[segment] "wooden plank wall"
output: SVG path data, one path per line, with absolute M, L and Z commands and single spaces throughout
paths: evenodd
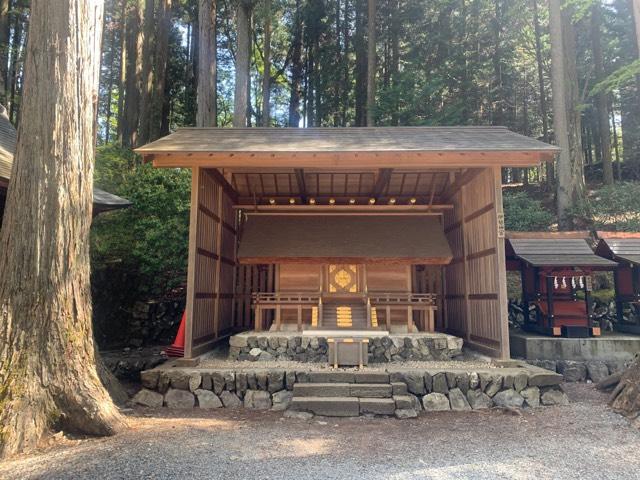
M 217 179 L 205 169 L 194 167 L 192 171 L 191 215 L 190 220 L 188 285 L 187 290 L 187 318 L 185 336 L 185 357 L 190 358 L 204 352 L 219 338 L 231 332 L 235 327 L 233 311 L 234 305 L 234 281 L 236 261 L 237 235 L 237 222 L 232 200 L 225 191 Z
M 463 185 L 449 193 L 449 200 L 454 206 L 453 210 L 445 213 L 444 220 L 445 233 L 455 256 L 452 263 L 445 268 L 445 321 L 447 330 L 463 338 L 467 344 L 491 356 L 503 358 L 509 358 L 506 281 L 506 273 L 504 253 L 504 233 L 500 176 L 500 168 L 491 167 L 480 170 Z

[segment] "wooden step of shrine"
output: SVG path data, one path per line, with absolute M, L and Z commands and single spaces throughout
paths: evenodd
M 367 328 L 367 317 L 366 308 L 362 303 L 342 302 L 337 302 L 333 303 L 326 303 L 323 308 L 322 328 Z

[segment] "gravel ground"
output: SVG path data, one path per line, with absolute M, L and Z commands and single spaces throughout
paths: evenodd
M 0 478 L 18 479 L 137 479 L 141 478 L 166 479 L 202 478 L 223 479 L 331 479 L 342 478 L 365 479 L 466 479 L 637 479 L 640 468 L 640 432 L 605 406 L 605 398 L 590 385 L 574 384 L 566 388 L 574 403 L 566 407 L 547 407 L 519 415 L 500 411 L 462 414 L 446 412 L 424 415 L 414 420 L 376 419 L 341 419 L 315 418 L 308 421 L 282 418 L 281 414 L 221 410 L 212 412 L 156 410 L 136 410 L 131 413 L 132 428 L 123 434 L 105 439 L 71 440 L 62 438 L 40 453 L 20 457 L 0 465 Z

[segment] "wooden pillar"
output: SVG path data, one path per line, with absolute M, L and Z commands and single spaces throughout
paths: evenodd
M 214 313 L 214 330 L 216 340 L 219 336 L 221 309 L 221 290 L 222 283 L 221 279 L 222 267 L 222 248 L 223 220 L 224 210 L 223 212 L 224 192 L 222 186 L 218 183 L 216 186 L 216 212 L 218 216 L 218 222 L 216 222 L 216 237 L 215 252 L 217 256 L 215 265 L 214 290 L 216 294 Z
M 390 305 L 387 304 L 386 309 L 386 317 L 385 319 L 387 331 L 389 331 L 390 333 L 391 327 L 391 310 Z
M 412 333 L 413 330 L 412 326 L 413 322 L 413 309 L 411 305 L 407 305 L 407 324 L 408 332 L 406 333 Z
M 195 280 L 197 249 L 198 218 L 199 190 L 200 176 L 201 172 L 199 167 L 193 167 L 191 170 L 192 174 L 191 185 L 190 219 L 189 228 L 188 260 L 187 283 L 186 313 L 185 320 L 185 339 L 184 358 L 192 358 L 193 336 L 193 320 L 195 296 Z
M 297 331 L 300 332 L 302 331 L 302 306 L 300 303 L 297 307 Z
M 496 248 L 496 257 L 495 268 L 497 269 L 498 287 L 498 306 L 500 318 L 500 347 L 501 351 L 500 356 L 503 359 L 510 359 L 510 354 L 508 312 L 507 276 L 506 269 L 505 238 L 504 213 L 503 207 L 501 167 L 493 167 L 495 216 Z

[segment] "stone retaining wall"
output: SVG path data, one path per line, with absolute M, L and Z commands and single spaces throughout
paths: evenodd
M 363 381 L 354 379 L 356 375 L 370 375 L 366 370 L 357 372 L 324 370 L 312 371 L 269 369 L 226 371 L 212 369 L 184 368 L 170 370 L 161 368 L 142 372 L 141 376 L 143 388 L 134 398 L 134 402 L 149 407 L 192 408 L 239 408 L 287 410 L 291 401 L 295 383 L 330 383 L 341 382 L 352 383 Z M 407 370 L 376 372 L 377 376 L 386 375 L 391 385 L 406 384 L 406 393 L 412 397 L 408 405 L 398 406 L 399 417 L 415 416 L 419 410 L 431 411 L 450 410 L 460 411 L 496 407 L 518 408 L 565 404 L 569 401 L 561 388 L 562 376 L 537 367 L 529 366 L 518 368 L 499 368 L 468 372 L 461 370 Z
M 543 368 L 563 375 L 566 382 L 580 382 L 591 381 L 594 383 L 598 383 L 609 375 L 625 369 L 631 361 L 616 360 L 606 361 L 591 360 L 587 361 L 561 360 L 525 360 L 529 364 Z
M 328 362 L 328 348 L 327 337 L 319 336 L 305 336 L 298 334 L 245 332 L 231 337 L 229 341 L 230 346 L 229 358 L 233 360 L 265 361 L 280 360 L 324 363 Z M 457 337 L 450 335 L 438 333 L 426 334 L 392 335 L 380 337 L 370 337 L 368 346 L 369 362 L 376 363 L 410 360 L 428 361 L 437 360 L 449 360 L 461 354 L 462 350 L 463 340 Z

